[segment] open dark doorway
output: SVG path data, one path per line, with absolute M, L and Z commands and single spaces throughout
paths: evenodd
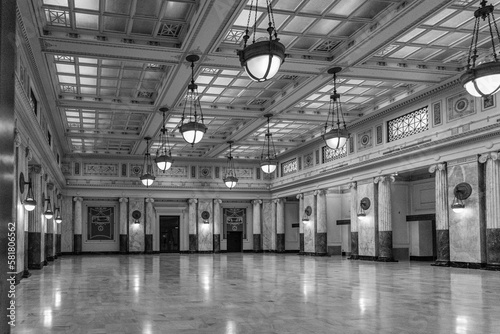
M 174 253 L 179 252 L 179 230 L 180 216 L 160 216 L 160 232 L 160 253 Z
M 227 252 L 242 252 L 242 244 L 243 236 L 242 232 L 232 231 L 228 231 L 227 234 Z

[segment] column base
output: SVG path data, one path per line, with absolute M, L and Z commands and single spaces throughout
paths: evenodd
M 485 270 L 494 271 L 500 271 L 500 264 L 487 264 L 485 268 L 484 268 Z
M 316 254 L 327 254 L 327 233 L 316 233 L 315 248 Z
M 120 253 L 127 253 L 128 249 L 128 235 L 124 234 L 120 234 Z
M 80 234 L 75 234 L 74 237 L 74 254 L 78 255 L 79 254 L 82 252 L 82 235 Z
M 213 237 L 213 247 L 214 253 L 220 253 L 221 249 L 220 248 L 220 234 L 214 234 Z
M 359 260 L 359 256 L 356 254 L 357 255 L 352 254 L 347 258 L 350 260 Z
M 261 234 L 253 234 L 253 249 L 255 253 L 262 253 L 261 236 Z
M 436 262 L 432 264 L 431 265 L 431 266 L 446 267 L 450 267 L 450 263 L 449 261 L 437 260 L 436 261 Z
M 285 234 L 280 234 L 282 233 L 278 234 L 277 235 L 277 240 L 276 238 L 277 244 L 277 251 L 278 253 L 282 253 L 285 252 Z
M 146 234 L 145 237 L 145 252 L 146 254 L 150 254 L 153 253 L 153 235 L 151 234 Z
M 193 253 L 197 251 L 197 245 L 198 247 L 197 239 L 197 235 L 195 234 L 189 234 L 189 251 Z
M 48 259 L 46 260 L 51 262 L 55 260 L 54 256 L 49 256 L 46 258 Z
M 351 232 L 351 254 L 349 259 L 356 260 L 360 259 L 359 258 L 358 243 L 358 232 Z
M 31 274 L 28 269 L 25 269 L 23 272 L 23 276 L 21 277 L 25 278 L 29 278 L 31 275 Z
M 378 262 L 398 262 L 398 261 L 391 257 L 390 258 L 388 257 L 379 257 L 375 260 Z
M 304 233 L 299 233 L 299 254 L 303 254 L 304 252 L 305 247 L 304 246 L 305 243 L 304 238 Z

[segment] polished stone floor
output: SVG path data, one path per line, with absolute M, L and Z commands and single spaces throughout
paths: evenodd
M 230 254 L 215 255 L 186 255 L 172 254 L 150 255 L 129 255 L 63 256 L 21 282 L 17 287 L 17 324 L 13 333 L 206 333 L 406 333 L 500 333 L 500 272 L 466 269 L 434 267 L 420 262 L 381 263 L 364 261 L 351 261 L 343 257 L 310 257 L 291 254 Z

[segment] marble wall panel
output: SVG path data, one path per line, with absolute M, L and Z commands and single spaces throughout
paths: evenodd
M 377 246 L 378 242 L 376 236 L 378 232 L 376 224 L 376 202 L 374 198 L 375 190 L 375 184 L 371 182 L 361 184 L 358 183 L 357 190 L 358 204 L 357 206 L 359 210 L 359 203 L 362 198 L 366 197 L 370 199 L 371 205 L 369 209 L 365 210 L 366 216 L 362 218 L 357 217 L 358 227 L 358 252 L 360 256 L 377 256 Z
M 315 247 L 316 241 L 315 235 L 316 231 L 316 224 L 315 220 L 316 214 L 315 209 L 315 196 L 311 193 L 304 196 L 303 202 L 304 200 L 303 210 L 309 206 L 314 210 L 309 218 L 309 221 L 303 222 L 302 218 L 305 212 L 303 211 L 299 213 L 300 222 L 303 226 L 304 232 L 304 252 L 309 253 L 315 253 L 316 251 Z
M 197 211 L 198 219 L 198 251 L 213 251 L 213 231 L 214 217 L 213 202 L 212 200 L 200 199 L 198 205 L 198 213 Z M 201 218 L 204 211 L 207 211 L 210 215 L 208 220 L 208 224 L 204 223 L 204 220 Z
M 129 201 L 129 252 L 144 252 L 145 248 L 145 228 L 144 219 L 145 213 L 144 198 L 130 198 Z M 137 223 L 135 223 L 136 220 L 132 217 L 132 213 L 136 210 L 141 211 L 141 216 Z
M 485 231 L 484 208 L 484 202 L 481 197 L 483 192 L 480 188 L 480 180 L 483 176 L 482 170 L 477 161 L 471 161 L 461 164 L 448 166 L 448 202 L 453 204 L 454 196 L 454 189 L 457 184 L 464 182 L 469 183 L 472 188 L 472 192 L 469 198 L 464 200 L 465 208 L 462 213 L 456 213 L 450 209 L 449 214 L 449 231 L 450 253 L 450 261 L 455 262 L 486 263 Z
M 273 216 L 273 207 L 272 209 L 273 203 L 270 201 L 263 201 L 262 208 L 262 243 L 264 251 L 269 250 L 275 250 L 275 246 L 274 244 L 276 232 L 275 227 Z

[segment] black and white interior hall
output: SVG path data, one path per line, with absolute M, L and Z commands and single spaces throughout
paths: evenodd
M 477 1 L 384 0 L 376 1 L 271 0 L 273 31 L 269 34 L 266 1 L 189 0 L 120 1 L 106 0 L 17 0 L 15 20 L 15 45 L 11 57 L 2 55 L 2 65 L 12 70 L 13 82 L 2 75 L 2 94 L 13 97 L 2 101 L 2 110 L 12 110 L 6 126 L 12 128 L 12 221 L 16 221 L 16 281 L 21 283 L 65 256 L 85 256 L 89 254 L 156 254 L 289 253 L 312 256 L 343 256 L 353 261 L 405 262 L 426 261 L 435 266 L 500 269 L 500 161 L 500 115 L 496 89 L 485 92 L 470 76 L 496 70 L 497 59 L 491 56 L 490 32 L 487 20 L 475 25 L 474 11 L 491 4 Z M 276 62 L 271 64 L 261 79 L 249 76 L 251 60 L 245 60 L 245 45 L 274 39 Z M 470 52 L 476 28 L 478 38 L 477 55 Z M 327 139 L 338 136 L 333 149 Z M 265 77 L 275 70 L 274 65 L 281 64 L 272 78 Z M 246 31 L 253 20 L 256 26 Z

